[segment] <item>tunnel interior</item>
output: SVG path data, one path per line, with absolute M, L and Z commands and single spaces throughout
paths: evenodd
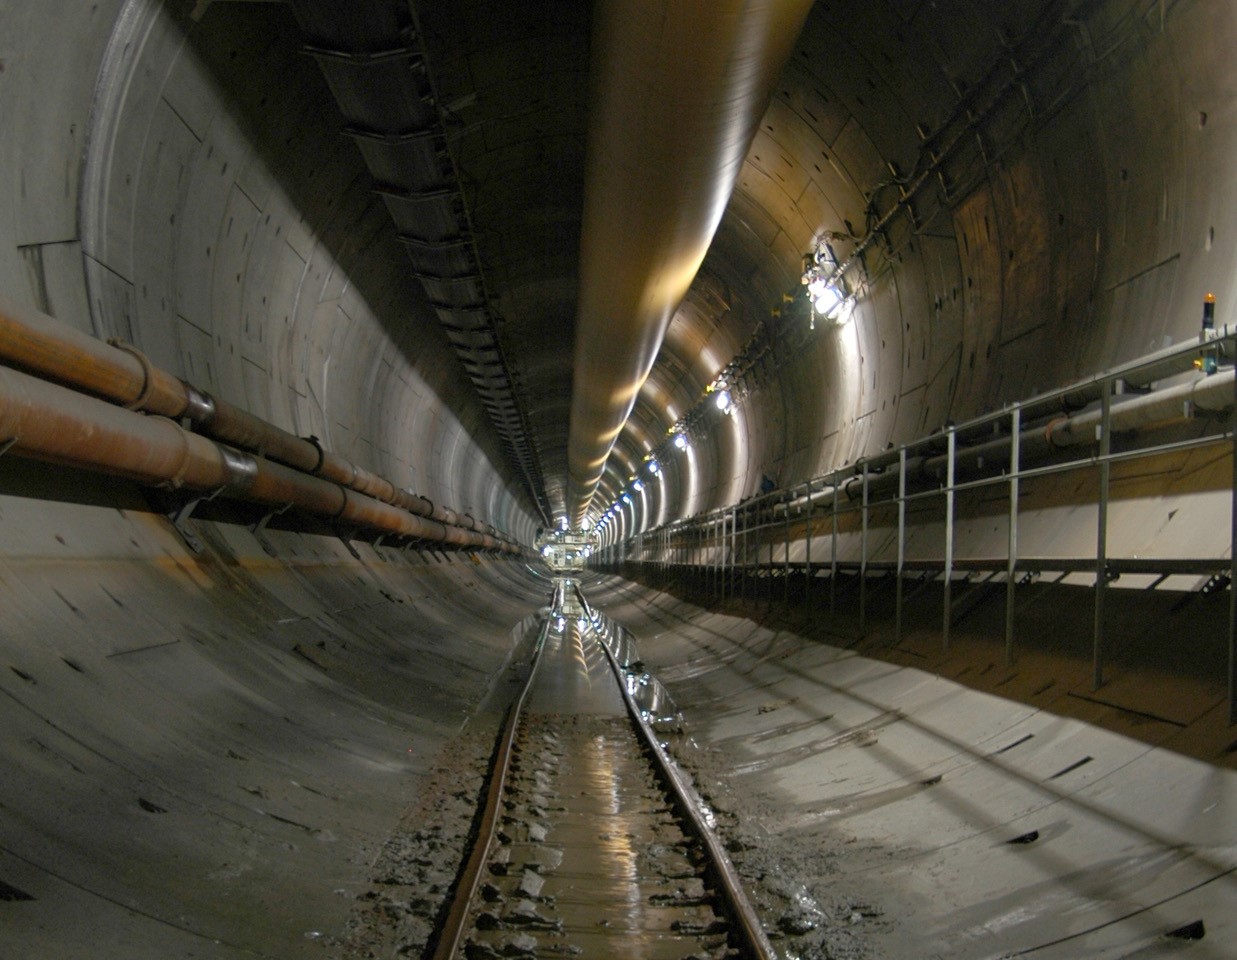
M 456 760 L 486 757 L 554 583 L 538 548 L 573 512 L 570 434 L 585 286 L 644 256 L 640 233 L 615 230 L 599 251 L 589 221 L 594 108 L 607 97 L 639 116 L 675 104 L 675 88 L 600 89 L 605 32 L 637 10 L 663 24 L 655 4 L 279 0 L 0 0 L 0 312 L 124 346 L 130 356 L 352 464 L 443 535 L 395 537 L 269 497 L 261 503 L 28 450 L 22 436 L 0 436 L 0 750 L 0 953 L 34 957 L 289 957 L 419 955 L 453 868 L 432 857 L 402 861 L 428 824 L 463 837 L 472 814 Z M 840 605 L 767 577 L 737 597 L 707 578 L 735 546 L 669 531 L 921 442 L 937 444 L 956 425 L 1175 348 L 1187 365 L 1128 392 L 1190 387 L 1206 295 L 1226 336 L 1237 304 L 1236 11 L 1208 0 L 815 0 L 770 79 L 709 241 L 660 333 L 575 533 L 589 546 L 588 601 L 625 624 L 683 712 L 699 781 L 740 843 L 788 866 L 830 931 L 817 956 L 1227 956 L 1237 862 L 1231 675 L 1232 393 L 1162 425 L 1173 449 L 1113 466 L 1105 548 L 1121 569 L 1107 594 L 1112 667 L 1098 690 L 1090 679 L 1096 472 L 1029 476 L 1018 495 L 1020 556 L 1069 562 L 1020 586 L 1018 661 L 1001 660 L 1002 580 L 967 581 L 953 644 L 941 650 L 939 579 L 906 601 L 908 640 L 893 643 L 892 587 L 877 587 L 860 622 L 855 577 L 842 580 Z M 893 561 L 898 517 L 888 503 L 828 537 L 782 512 L 748 559 Z M 949 556 L 978 565 L 1006 550 L 1005 491 L 959 494 Z M 940 504 L 924 500 L 906 519 L 907 558 L 931 566 L 947 549 Z M 649 33 L 648 48 L 692 80 L 696 52 L 682 35 Z M 1 416 L 22 406 L 34 368 L 6 360 Z M 674 159 L 651 148 L 631 175 L 650 189 Z M 809 302 L 805 270 L 828 279 L 827 310 Z

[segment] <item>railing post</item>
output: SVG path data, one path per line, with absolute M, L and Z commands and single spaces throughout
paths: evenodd
M 722 587 L 721 579 L 722 541 L 720 530 L 721 517 L 715 517 L 711 524 L 711 538 L 713 557 L 711 565 L 713 578 L 713 594 L 721 597 Z
M 718 514 L 713 521 L 714 579 L 714 592 L 720 599 L 723 589 L 724 534 L 722 515 Z
M 768 540 L 768 599 L 769 609 L 772 610 L 774 599 L 774 583 L 772 576 L 775 562 L 774 553 L 774 543 L 773 526 L 774 518 L 772 501 L 768 499 L 768 523 L 766 524 Z
M 730 596 L 733 600 L 735 581 L 735 574 L 737 563 L 737 535 L 736 531 L 738 511 L 737 506 L 732 508 L 730 528 L 731 547 L 730 556 L 731 560 L 730 565 Z
M 898 529 L 896 583 L 896 596 L 895 645 L 900 645 L 903 634 L 903 602 L 904 590 L 903 577 L 905 560 L 906 512 L 906 449 L 904 445 L 899 451 L 898 502 Z
M 747 570 L 748 534 L 749 523 L 747 514 L 745 510 L 745 519 L 742 540 L 742 552 L 743 562 L 740 574 L 740 598 L 741 602 L 746 602 Z
M 790 575 L 790 539 L 791 535 L 790 508 L 790 503 L 788 499 L 785 505 L 784 540 L 784 579 L 783 602 L 784 609 L 789 609 Z
M 697 521 L 695 537 L 696 544 L 695 549 L 696 588 L 706 598 L 708 593 L 708 572 L 706 560 L 706 542 L 707 532 L 702 524 Z
M 830 618 L 834 617 L 836 610 L 836 586 L 838 569 L 837 558 L 837 542 L 838 502 L 840 494 L 838 483 L 839 474 L 836 470 L 833 476 L 833 492 L 831 526 L 830 599 Z
M 1101 421 L 1099 427 L 1099 487 L 1097 509 L 1097 542 L 1095 570 L 1096 574 L 1094 612 L 1093 651 L 1093 689 L 1097 690 L 1102 686 L 1103 677 L 1105 634 L 1105 602 L 1108 578 L 1107 571 L 1107 520 L 1110 474 L 1111 466 L 1108 458 L 1111 451 L 1110 420 L 1112 383 L 1105 381 L 1101 398 Z
M 861 525 L 861 550 L 859 584 L 859 634 L 861 638 L 866 632 L 866 597 L 868 549 L 869 491 L 869 476 L 868 463 L 865 458 L 862 469 L 862 502 Z
M 954 541 L 954 499 L 956 444 L 956 434 L 955 427 L 951 425 L 948 429 L 947 452 L 945 523 L 945 559 L 943 601 L 943 624 L 942 649 L 946 653 L 949 648 L 952 613 L 952 580 Z
M 805 525 L 805 569 L 804 602 L 805 608 L 810 607 L 812 579 L 811 553 L 813 504 L 812 499 L 812 483 L 810 479 L 806 485 L 806 501 L 807 519 Z
M 1229 427 L 1231 435 L 1230 452 L 1232 456 L 1232 498 L 1230 502 L 1230 601 L 1228 631 L 1228 655 L 1229 661 L 1228 692 L 1230 725 L 1237 724 L 1237 378 L 1235 378 Z M 1230 350 L 1234 342 L 1230 340 Z
M 1005 640 L 1005 662 L 1012 665 L 1015 633 L 1015 598 L 1017 571 L 1018 533 L 1018 505 L 1020 478 L 1020 451 L 1021 409 L 1016 404 L 1011 413 L 1010 440 L 1008 539 Z

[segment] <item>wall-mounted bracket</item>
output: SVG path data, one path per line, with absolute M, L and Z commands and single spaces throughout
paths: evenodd
M 268 555 L 276 557 L 279 553 L 264 535 L 265 530 L 272 519 L 285 513 L 294 506 L 290 502 L 264 514 L 257 522 L 250 526 L 250 530 Z
M 190 498 L 186 500 L 177 508 L 167 514 L 169 521 L 185 543 L 194 553 L 201 553 L 205 551 L 205 546 L 193 530 L 189 527 L 188 522 L 200 503 L 214 501 L 227 487 L 221 486 L 207 494 Z
M 356 528 L 344 529 L 335 524 L 334 529 L 337 537 L 356 560 L 361 561 L 362 557 L 353 545 L 351 541 L 357 534 Z

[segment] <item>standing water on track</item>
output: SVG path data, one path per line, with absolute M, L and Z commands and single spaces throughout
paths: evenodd
M 712 896 L 697 873 L 702 853 L 684 834 L 626 718 L 545 713 L 528 716 L 522 723 L 502 824 L 473 913 L 473 926 L 464 944 L 467 958 L 580 956 L 590 958 L 718 958 L 727 956 L 727 923 L 714 910 Z

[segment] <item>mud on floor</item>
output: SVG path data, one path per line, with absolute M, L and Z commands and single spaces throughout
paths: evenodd
M 680 765 L 692 775 L 698 793 L 715 815 L 718 832 L 777 951 L 784 960 L 883 960 L 885 954 L 873 944 L 893 926 L 880 901 L 869 894 L 850 890 L 841 865 L 848 856 L 847 837 L 830 838 L 815 832 L 809 844 L 799 835 L 770 833 L 764 826 L 774 812 L 756 790 L 735 790 L 730 785 L 731 764 L 720 752 L 701 746 L 685 736 L 672 741 L 671 748 Z
M 423 956 L 464 856 L 494 747 L 495 731 L 473 729 L 446 743 L 436 758 L 433 771 L 419 792 L 418 799 L 403 815 L 398 826 L 384 844 L 372 867 L 370 889 L 359 896 L 337 956 L 342 960 L 373 960 Z

